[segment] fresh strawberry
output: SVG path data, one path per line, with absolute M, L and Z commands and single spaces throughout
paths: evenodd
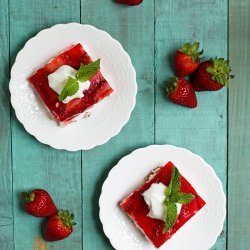
M 29 193 L 23 192 L 22 195 L 25 200 L 25 211 L 30 214 L 36 217 L 47 217 L 53 215 L 57 213 L 57 209 L 51 197 L 45 190 L 40 189 L 36 189 Z
M 184 77 L 190 75 L 194 73 L 198 67 L 200 63 L 200 56 L 202 55 L 203 51 L 198 52 L 199 47 L 199 43 L 195 41 L 193 45 L 192 45 L 188 43 L 185 43 L 181 48 L 176 51 L 174 59 L 174 64 L 176 73 L 178 77 Z
M 143 1 L 144 0 L 115 0 L 116 3 L 128 5 L 133 6 L 141 4 Z
M 72 232 L 73 230 L 73 225 L 77 224 L 72 220 L 74 219 L 74 215 L 72 213 L 70 214 L 68 210 L 59 210 L 58 214 L 56 214 L 49 218 L 45 228 L 45 239 L 48 241 L 54 241 L 61 240 L 68 237 Z
M 220 89 L 224 86 L 228 86 L 229 82 L 229 79 L 231 79 L 235 76 L 231 75 L 230 76 L 231 68 L 229 64 L 229 61 L 222 58 L 217 58 L 211 59 L 202 63 L 197 70 L 197 71 L 194 76 L 192 83 L 194 90 L 199 91 L 216 91 Z
M 194 108 L 197 107 L 197 100 L 196 95 L 191 85 L 187 80 L 180 78 L 172 78 L 168 81 L 167 85 L 166 90 L 168 96 L 171 101 L 177 104 L 185 106 L 190 108 Z

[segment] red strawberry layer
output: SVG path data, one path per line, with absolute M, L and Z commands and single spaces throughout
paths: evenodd
M 150 180 L 143 185 L 134 192 L 120 203 L 121 207 L 140 228 L 145 234 L 152 243 L 158 248 L 168 240 L 169 240 L 176 231 L 181 227 L 191 218 L 205 205 L 205 201 L 200 197 L 190 183 L 181 175 L 181 185 L 180 192 L 190 193 L 194 195 L 196 198 L 189 203 L 182 206 L 180 213 L 175 224 L 167 233 L 163 234 L 164 221 L 159 220 L 148 217 L 149 209 L 143 198 L 142 193 L 150 187 L 152 183 L 157 183 L 161 182 L 168 186 L 170 182 L 171 178 L 173 164 L 169 161 L 165 166 L 161 168 L 157 174 Z
M 55 119 L 66 124 L 70 122 L 73 118 L 86 110 L 94 105 L 114 91 L 109 84 L 102 75 L 99 70 L 90 80 L 91 84 L 89 89 L 84 92 L 84 97 L 74 99 L 67 103 L 60 102 L 58 99 L 58 94 L 49 86 L 48 79 L 48 75 L 52 73 L 57 70 L 60 66 L 64 65 L 68 65 L 78 70 L 81 63 L 88 64 L 92 61 L 90 57 L 83 48 L 80 44 L 76 44 L 78 45 L 73 46 L 61 53 L 50 61 L 42 68 L 38 70 L 33 75 L 28 78 L 29 82 L 33 85 L 45 104 L 51 112 Z

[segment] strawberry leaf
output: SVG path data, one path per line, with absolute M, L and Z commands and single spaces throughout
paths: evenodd
M 206 68 L 206 70 L 211 76 L 212 81 L 218 82 L 220 84 L 224 86 L 228 86 L 229 82 L 229 79 L 231 79 L 235 76 L 229 74 L 232 71 L 230 66 L 229 64 L 229 60 L 224 60 L 223 58 L 219 58 L 215 57 L 214 59 L 210 59 L 211 66 Z
M 215 75 L 215 71 L 212 67 L 208 67 L 206 70 L 208 73 L 213 75 L 214 73 Z
M 199 42 L 194 42 L 193 46 L 191 47 L 191 51 L 194 52 L 196 52 L 198 50 L 199 46 Z
M 178 50 L 180 51 L 187 55 L 191 57 L 194 63 L 197 63 L 201 56 L 203 52 L 203 50 L 199 51 L 198 52 L 199 46 L 199 42 L 194 42 L 193 44 L 187 43 L 183 44 L 181 48 Z

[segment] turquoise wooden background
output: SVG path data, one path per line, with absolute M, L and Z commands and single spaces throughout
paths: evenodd
M 89 250 L 112 249 L 102 230 L 98 217 L 98 200 L 102 184 L 111 168 L 116 164 L 119 159 L 137 148 L 155 143 L 160 144 L 166 143 L 188 148 L 198 154 L 211 164 L 222 181 L 228 197 L 228 217 L 222 233 L 213 249 L 248 250 L 250 243 L 250 223 L 249 219 L 250 203 L 249 195 L 250 161 L 249 155 L 250 141 L 250 109 L 248 97 L 250 90 L 249 80 L 250 50 L 249 44 L 250 36 L 250 0 L 244 0 L 144 0 L 143 4 L 137 7 L 128 7 L 117 5 L 111 0 L 0 0 L 0 250 L 57 249 L 84 249 Z M 129 122 L 123 129 L 121 133 L 106 144 L 89 151 L 71 153 L 64 151 L 58 151 L 41 144 L 28 134 L 17 120 L 9 102 L 10 98 L 8 88 L 9 72 L 17 53 L 23 46 L 25 42 L 39 31 L 56 23 L 77 22 L 91 24 L 108 32 L 121 43 L 130 55 L 137 72 L 138 92 L 136 107 Z M 178 48 L 183 42 L 199 40 L 207 58 L 221 56 L 230 58 L 236 76 L 231 87 L 214 93 L 198 93 L 199 108 L 191 110 L 172 104 L 167 100 L 164 94 L 165 79 L 173 75 L 171 62 L 174 49 Z M 46 243 L 41 239 L 40 225 L 43 221 L 25 214 L 21 208 L 19 192 L 37 187 L 43 188 L 49 191 L 59 207 L 72 210 L 75 214 L 77 225 L 71 237 L 63 241 Z

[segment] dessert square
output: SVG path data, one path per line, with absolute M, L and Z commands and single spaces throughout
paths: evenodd
M 153 243 L 155 247 L 159 248 L 161 246 L 174 235 L 179 228 L 180 228 L 190 219 L 206 204 L 204 200 L 200 197 L 192 186 L 181 174 L 180 177 L 180 186 L 179 191 L 186 194 L 190 194 L 192 196 L 193 200 L 186 204 L 182 204 L 178 214 L 175 222 L 171 228 L 165 232 L 164 231 L 165 222 L 159 219 L 151 218 L 153 212 L 156 216 L 159 211 L 159 207 L 153 207 L 154 211 L 151 211 L 148 205 L 145 200 L 146 194 L 153 191 L 149 191 L 153 184 L 158 184 L 169 187 L 172 176 L 172 171 L 174 167 L 173 162 L 168 162 L 166 165 L 153 171 L 152 172 L 145 183 L 126 198 L 121 201 L 120 206 L 124 211 L 133 221 L 138 228 L 144 233 L 146 238 Z
M 89 64 L 93 61 L 83 48 L 81 44 L 77 44 L 70 47 L 51 60 L 43 67 L 37 70 L 33 75 L 28 78 L 28 80 L 33 86 L 41 98 L 42 100 L 53 116 L 61 125 L 66 125 L 71 122 L 75 120 L 79 116 L 81 116 L 84 112 L 110 94 L 114 91 L 98 69 L 97 73 L 89 79 L 90 84 L 88 88 L 83 91 L 84 96 L 79 98 L 75 98 L 66 103 L 63 102 L 58 99 L 59 94 L 55 90 L 50 87 L 49 83 L 48 76 L 53 73 L 57 70 L 62 66 L 67 65 L 71 67 L 76 70 L 80 69 L 81 64 L 85 65 Z

